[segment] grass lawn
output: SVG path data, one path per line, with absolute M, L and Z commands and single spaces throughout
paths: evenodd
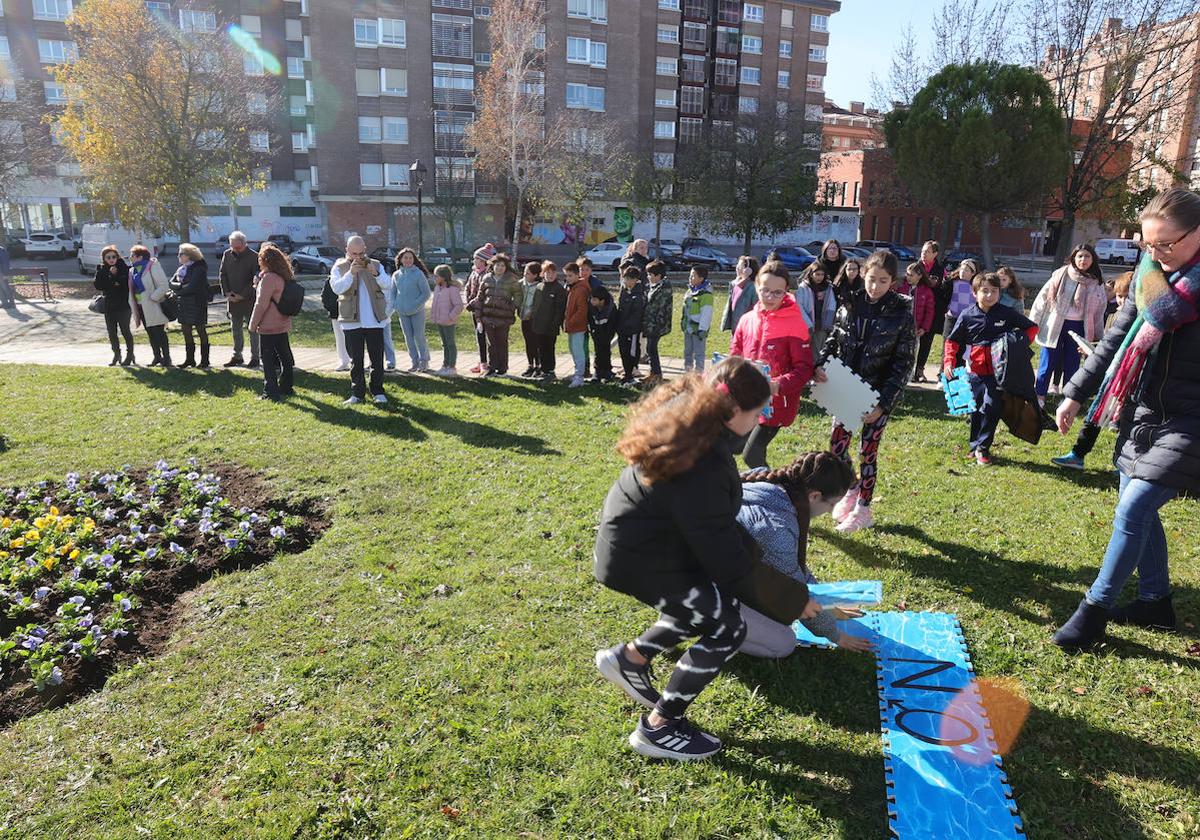
M 612 449 L 628 394 L 545 390 L 520 382 L 389 380 L 390 408 L 342 407 L 345 378 L 302 374 L 288 404 L 262 404 L 253 373 L 0 367 L 0 428 L 12 447 L 0 456 L 0 485 L 159 459 L 235 462 L 261 471 L 275 494 L 326 498 L 333 524 L 309 551 L 218 577 L 186 596 L 177 630 L 165 654 L 117 673 L 102 690 L 70 706 L 38 714 L 0 732 L 0 838 L 39 838 L 722 837 L 859 838 L 884 836 L 886 808 L 873 658 L 846 652 L 799 652 L 781 663 L 737 658 L 694 707 L 693 720 L 719 734 L 729 747 L 713 761 L 687 766 L 647 762 L 626 748 L 635 709 L 593 671 L 593 649 L 630 638 L 654 620 L 650 610 L 596 585 L 591 575 L 593 530 L 604 494 L 621 466 Z M 1063 473 L 1046 462 L 1065 447 L 1056 437 L 1031 448 L 1002 433 L 993 469 L 968 466 L 964 423 L 944 416 L 937 393 L 911 393 L 883 445 L 875 531 L 844 539 L 824 523 L 815 527 L 810 564 L 825 579 L 879 577 L 885 582 L 885 607 L 957 612 L 979 675 L 1015 679 L 1030 701 L 1030 718 L 1005 763 L 1031 838 L 1183 838 L 1200 836 L 1200 659 L 1186 653 L 1197 637 L 1115 628 L 1101 653 L 1068 658 L 1047 642 L 1050 628 L 1070 614 L 1096 569 L 1108 535 L 1116 482 L 1104 468 L 1105 434 L 1086 474 Z M 1164 509 L 1178 610 L 1191 623 L 1200 608 L 1199 504 L 1181 500 Z M 771 447 L 775 462 L 827 443 L 827 422 L 810 407 Z

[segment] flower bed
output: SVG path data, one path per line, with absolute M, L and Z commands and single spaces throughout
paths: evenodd
M 228 467 L 203 472 L 194 460 L 182 468 L 160 461 L 148 471 L 124 470 L 82 477 L 72 472 L 62 483 L 42 482 L 32 487 L 0 489 L 0 725 L 72 698 L 99 686 L 119 662 L 154 653 L 169 634 L 174 599 L 218 570 L 243 567 L 270 559 L 279 551 L 301 551 L 310 546 L 326 523 L 313 507 L 259 502 L 257 510 L 246 503 L 266 498 L 260 483 L 249 473 Z

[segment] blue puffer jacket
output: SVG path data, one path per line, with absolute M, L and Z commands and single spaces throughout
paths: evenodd
M 432 295 L 428 278 L 416 265 L 409 267 L 402 267 L 393 274 L 393 286 L 390 292 L 390 304 L 393 310 L 400 315 L 411 316 L 422 310 L 426 302 Z

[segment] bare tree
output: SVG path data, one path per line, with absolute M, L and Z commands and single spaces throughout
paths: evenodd
M 493 3 L 489 27 L 493 63 L 479 85 L 479 107 L 476 119 L 467 129 L 467 143 L 476 153 L 476 165 L 480 171 L 505 181 L 515 193 L 516 208 L 512 232 L 512 250 L 515 259 L 519 246 L 521 223 L 524 207 L 550 177 L 550 164 L 562 147 L 562 138 L 555 126 L 547 126 L 545 112 L 545 78 L 544 65 L 545 9 L 543 0 L 499 0 Z
M 677 181 L 673 154 L 669 160 L 659 158 L 648 145 L 634 165 L 630 196 L 634 217 L 640 220 L 653 219 L 655 224 L 653 255 L 661 259 L 662 223 L 682 218 L 683 212 L 675 197 Z
M 576 246 L 579 253 L 583 252 L 589 223 L 593 215 L 589 210 L 594 203 L 605 198 L 623 198 L 629 195 L 633 183 L 631 173 L 633 162 L 622 133 L 615 123 L 568 116 L 558 125 L 565 138 L 563 152 L 550 161 L 547 168 L 547 205 L 561 211 L 564 222 L 577 229 Z
M 40 174 L 42 170 L 61 160 L 61 155 L 46 135 L 46 127 L 42 124 L 42 112 L 37 102 L 44 93 L 41 82 L 6 79 L 0 82 L 0 203 L 9 204 L 16 200 L 21 186 L 27 178 Z
M 1200 18 L 1193 0 L 1148 0 L 1132 5 L 1116 0 L 1060 0 L 1050 3 L 1028 0 L 1026 8 L 1027 27 L 1024 39 L 1028 61 L 1041 68 L 1051 84 L 1065 118 L 1075 161 L 1050 205 L 1063 215 L 1056 257 L 1063 261 L 1073 244 L 1075 222 L 1082 216 L 1119 220 L 1126 214 L 1131 197 L 1157 180 L 1165 182 L 1179 179 L 1187 153 L 1168 159 L 1162 147 L 1164 137 L 1177 131 L 1190 110 L 1186 97 L 1196 67 L 1183 56 L 1191 56 L 1200 33 Z M 1166 177 L 1153 179 L 1156 168 Z

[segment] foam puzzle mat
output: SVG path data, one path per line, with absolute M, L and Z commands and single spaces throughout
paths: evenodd
M 952 371 L 953 378 L 947 380 L 943 373 L 939 375 L 947 405 L 948 413 L 954 416 L 962 416 L 972 414 L 977 408 L 965 367 L 959 367 Z

